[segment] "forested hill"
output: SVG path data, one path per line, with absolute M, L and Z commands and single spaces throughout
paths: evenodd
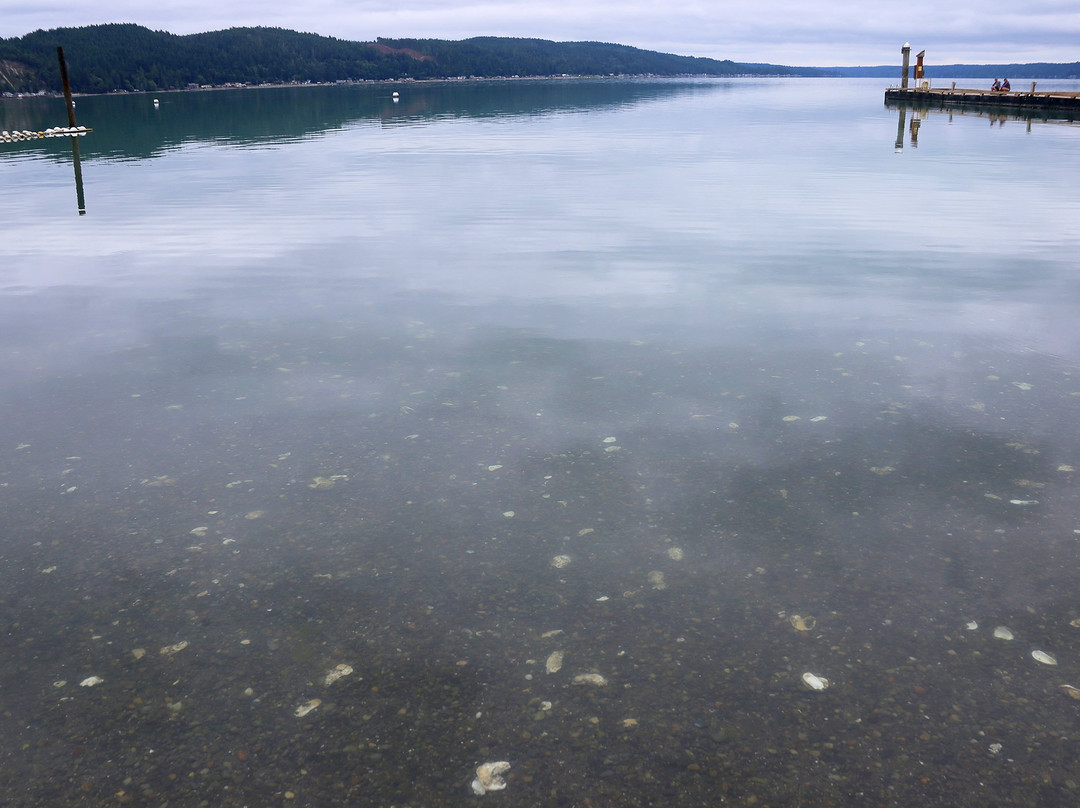
M 186 88 L 191 85 L 211 85 L 414 78 L 636 74 L 675 75 L 818 74 L 812 71 L 766 65 L 744 66 L 733 62 L 660 53 L 620 45 L 590 42 L 554 42 L 536 39 L 481 37 L 461 41 L 377 39 L 373 42 L 355 42 L 277 28 L 239 28 L 181 36 L 132 24 L 108 24 L 34 32 L 20 38 L 0 39 L 0 92 L 60 91 L 56 47 L 63 46 L 73 91 L 85 93 Z

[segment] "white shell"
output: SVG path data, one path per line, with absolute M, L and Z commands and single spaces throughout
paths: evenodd
M 1004 626 L 997 626 L 993 631 L 993 637 L 1004 640 L 1013 640 L 1014 636 L 1011 630 Z
M 478 795 L 483 795 L 488 791 L 505 790 L 506 782 L 502 776 L 512 767 L 508 761 L 496 761 L 482 764 L 476 768 L 476 776 L 471 785 L 473 792 Z
M 317 698 L 313 698 L 297 707 L 293 714 L 297 717 L 304 717 L 313 711 L 321 705 L 321 700 Z
M 86 678 L 79 683 L 81 687 L 91 687 L 95 686 L 104 682 L 104 679 L 98 676 L 94 675 Z
M 353 668 L 346 664 L 340 664 L 326 673 L 324 679 L 324 683 L 327 687 L 340 679 L 353 673 Z
M 582 685 L 586 685 L 602 687 L 608 685 L 608 680 L 603 676 L 597 673 L 583 673 L 575 676 L 572 680 L 573 684 Z
M 829 687 L 829 680 L 810 672 L 804 672 L 801 678 L 804 685 L 809 689 L 815 691 L 823 691 Z
M 1032 658 L 1039 663 L 1049 665 L 1057 665 L 1058 663 L 1054 656 L 1041 650 L 1033 650 L 1031 653 Z

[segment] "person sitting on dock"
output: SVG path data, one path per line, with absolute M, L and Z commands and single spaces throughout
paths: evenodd
M 1011 89 L 1010 83 L 1007 77 L 1005 77 L 1001 85 L 1001 91 L 1005 92 L 1009 92 Z
M 998 78 L 995 78 L 992 87 L 992 91 L 996 92 L 1001 90 L 1001 83 Z

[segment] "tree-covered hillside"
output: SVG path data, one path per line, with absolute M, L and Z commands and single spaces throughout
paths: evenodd
M 416 78 L 630 74 L 680 75 L 691 74 L 716 75 L 798 73 L 793 69 L 765 65 L 743 66 L 732 62 L 665 54 L 614 44 L 579 42 L 559 43 L 535 39 L 481 37 L 462 41 L 378 39 L 374 42 L 357 42 L 275 28 L 242 28 L 180 36 L 129 23 L 36 31 L 20 38 L 0 39 L 0 92 L 60 91 L 56 46 L 63 46 L 73 91 L 82 93 L 183 88 L 192 84 L 311 82 Z

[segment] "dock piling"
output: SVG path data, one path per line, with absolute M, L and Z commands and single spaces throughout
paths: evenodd
M 57 46 L 57 53 L 64 95 L 66 104 L 69 126 L 73 128 L 77 126 L 74 104 L 67 69 L 66 63 L 62 46 Z

